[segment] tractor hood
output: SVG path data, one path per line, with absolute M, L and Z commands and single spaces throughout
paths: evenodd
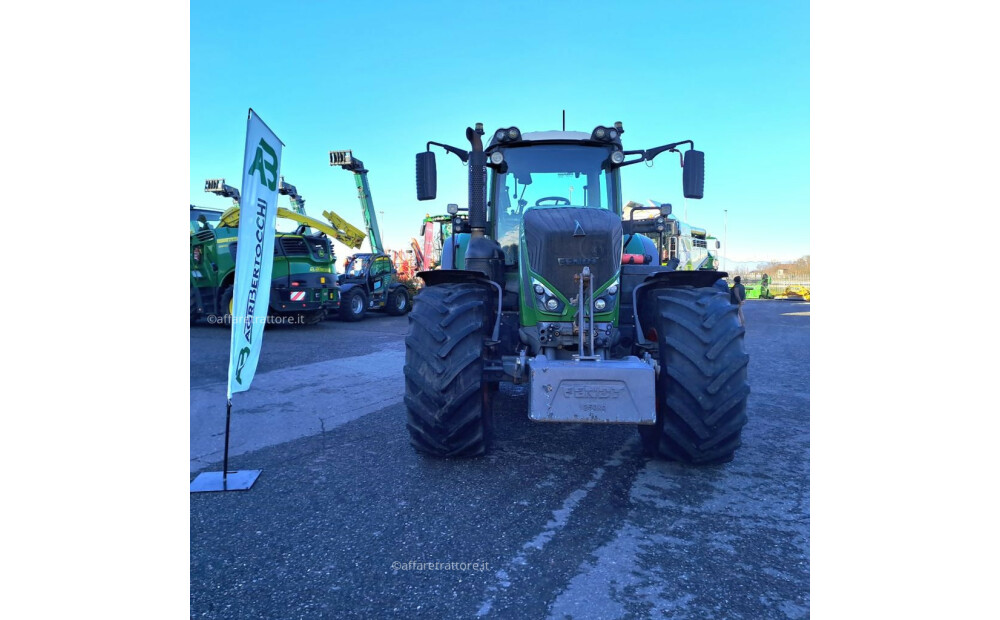
M 573 278 L 588 265 L 597 287 L 611 279 L 620 269 L 622 253 L 622 226 L 620 218 L 614 213 L 605 209 L 569 207 L 532 208 L 525 212 L 522 229 L 524 240 L 521 251 L 531 271 L 540 276 L 553 286 L 567 299 L 575 298 L 579 285 Z

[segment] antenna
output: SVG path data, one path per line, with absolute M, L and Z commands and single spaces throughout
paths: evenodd
M 565 123 L 565 109 L 563 109 L 562 112 L 562 131 L 565 131 L 566 124 Z

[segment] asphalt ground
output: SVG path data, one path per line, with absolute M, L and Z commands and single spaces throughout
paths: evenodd
M 731 464 L 697 468 L 643 458 L 634 426 L 533 423 L 526 418 L 527 388 L 504 385 L 495 402 L 497 422 L 495 447 L 485 458 L 443 461 L 420 456 L 409 447 L 402 396 L 402 357 L 407 318 L 372 314 L 363 322 L 268 328 L 253 389 L 234 398 L 230 469 L 261 469 L 261 476 L 249 492 L 191 494 L 190 612 L 193 618 L 275 618 L 406 617 L 451 618 L 803 618 L 809 615 L 809 304 L 789 301 L 749 301 L 745 307 L 751 390 L 742 445 Z M 228 331 L 205 325 L 191 327 L 192 471 L 219 471 L 224 425 Z

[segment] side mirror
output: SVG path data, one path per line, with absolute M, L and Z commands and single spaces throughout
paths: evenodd
M 436 199 L 436 165 L 435 154 L 430 151 L 426 151 L 416 154 L 416 175 L 417 197 L 419 201 Z
M 700 199 L 703 197 L 704 184 L 704 152 L 691 149 L 685 152 L 683 174 L 683 193 L 685 198 Z

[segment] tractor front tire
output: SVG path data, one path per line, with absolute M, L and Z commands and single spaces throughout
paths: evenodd
M 407 426 L 412 444 L 417 451 L 436 458 L 481 456 L 486 453 L 492 440 L 492 392 L 483 378 L 484 341 L 488 332 L 488 293 L 482 286 L 468 283 L 446 283 L 425 288 L 415 300 L 409 319 L 409 330 L 406 337 L 405 388 L 405 403 L 407 411 Z
M 342 296 L 339 312 L 341 320 L 352 322 L 359 321 L 364 318 L 368 304 L 368 299 L 364 292 L 357 288 L 352 288 Z
M 655 326 L 658 340 L 660 369 L 656 384 L 657 401 L 656 425 L 638 427 L 647 455 L 690 464 L 706 465 L 730 462 L 740 444 L 742 428 L 746 423 L 746 402 L 750 390 L 747 378 L 748 357 L 744 347 L 744 329 L 737 318 L 737 306 L 730 304 L 728 296 L 714 286 L 705 288 L 683 287 L 660 289 L 650 293 L 656 311 Z
M 219 311 L 217 318 L 216 324 L 229 329 L 232 323 L 232 311 L 234 292 L 234 285 L 229 285 L 222 293 L 218 307 Z

